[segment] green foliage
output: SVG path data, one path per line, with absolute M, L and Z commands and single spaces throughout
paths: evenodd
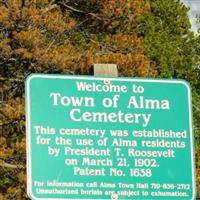
M 199 102 L 200 87 L 199 76 L 200 70 L 198 66 L 199 62 L 199 55 L 200 46 L 199 37 L 195 36 L 190 30 L 190 25 L 189 20 L 187 14 L 188 8 L 183 4 L 178 1 L 164 0 L 150 0 L 149 3 L 151 12 L 141 17 L 136 29 L 139 36 L 143 37 L 143 44 L 144 50 L 146 54 L 150 58 L 151 62 L 155 65 L 158 72 L 158 76 L 163 78 L 175 78 L 184 79 L 188 81 L 191 85 L 193 92 L 193 105 L 195 120 L 194 118 L 196 128 L 199 129 Z M 197 138 L 200 132 L 196 132 Z
M 144 38 L 143 42 L 145 53 L 147 53 L 152 61 L 154 62 L 157 67 L 159 71 L 159 76 L 164 77 L 180 77 L 185 78 L 181 75 L 187 76 L 188 72 L 191 73 L 195 71 L 194 66 L 198 60 L 198 57 L 196 53 L 195 42 L 195 38 L 193 34 L 189 31 L 190 25 L 189 20 L 187 14 L 188 9 L 182 4 L 177 1 L 155 0 L 150 0 L 150 6 L 151 12 L 146 15 L 141 17 L 140 20 L 141 20 L 137 27 L 137 33 Z
M 199 166 L 200 158 L 199 160 L 200 130 L 200 70 L 199 66 L 200 52 L 200 37 L 193 34 L 190 30 L 190 26 L 189 19 L 187 15 L 188 9 L 184 4 L 179 1 L 173 0 L 150 0 L 149 3 L 151 12 L 147 13 L 145 16 L 141 16 L 138 24 L 136 28 L 137 34 L 143 38 L 143 47 L 146 55 L 150 58 L 151 62 L 155 65 L 158 72 L 158 76 L 163 78 L 176 78 L 183 79 L 187 80 L 190 84 L 192 89 L 193 105 L 193 111 L 194 131 L 196 147 L 196 161 L 197 173 L 198 193 L 199 191 L 200 183 Z

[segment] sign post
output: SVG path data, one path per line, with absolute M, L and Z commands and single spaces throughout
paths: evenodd
M 179 80 L 140 79 L 105 77 L 75 76 L 33 74 L 26 79 L 26 106 L 27 128 L 27 145 L 28 195 L 34 200 L 53 200 L 60 199 L 67 200 L 90 199 L 121 200 L 125 199 L 146 200 L 195 200 L 195 184 L 191 103 L 190 88 L 186 82 Z

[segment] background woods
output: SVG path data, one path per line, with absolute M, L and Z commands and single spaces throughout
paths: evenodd
M 31 1 L 25 0 L 1 0 L 0 5 L 0 70 L 1 74 L 0 81 L 0 100 L 1 104 L 0 111 L 0 200 L 28 199 L 26 192 L 25 116 L 24 105 L 24 80 L 31 73 L 92 74 L 91 68 L 94 63 L 117 63 L 120 76 L 140 77 L 179 78 L 189 81 L 192 87 L 193 97 L 194 130 L 196 145 L 197 190 L 200 191 L 200 76 L 200 37 L 191 32 L 189 20 L 187 14 L 188 8 L 177 0 L 87 0 L 35 0 Z

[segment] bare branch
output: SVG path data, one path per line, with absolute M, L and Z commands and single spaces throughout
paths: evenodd
M 50 3 L 50 6 L 49 6 L 45 8 L 45 12 L 51 11 L 52 10 L 58 7 L 58 5 L 54 4 L 51 5 Z
M 199 109 L 195 104 L 193 104 L 194 108 L 198 111 L 200 111 L 200 107 Z
M 5 162 L 6 161 L 0 160 L 0 167 L 14 169 L 23 169 L 26 167 L 22 165 L 17 164 L 19 165 L 10 164 Z
M 68 5 L 62 2 L 60 2 L 58 3 L 69 9 L 75 12 L 82 13 L 86 13 L 84 11 L 80 10 L 79 10 Z
M 62 2 L 58 3 L 61 5 L 62 5 L 67 8 L 75 12 L 79 13 L 86 14 L 95 18 L 99 20 L 104 20 L 96 14 L 94 13 L 88 13 L 81 10 L 77 9 Z
M 14 78 L 4 77 L 0 77 L 0 80 L 3 81 L 7 80 L 12 81 L 20 82 L 24 82 L 24 80 L 22 79 Z

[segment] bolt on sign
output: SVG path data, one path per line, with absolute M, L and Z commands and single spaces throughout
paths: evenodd
M 190 89 L 187 83 L 181 80 L 153 79 L 123 78 L 78 76 L 51 75 L 33 74 L 26 79 L 26 106 L 27 128 L 27 148 L 28 196 L 34 200 L 54 200 L 58 199 L 69 200 L 87 199 L 96 200 L 122 200 L 126 199 L 133 200 L 195 200 L 195 185 L 194 162 L 192 126 L 191 99 Z

